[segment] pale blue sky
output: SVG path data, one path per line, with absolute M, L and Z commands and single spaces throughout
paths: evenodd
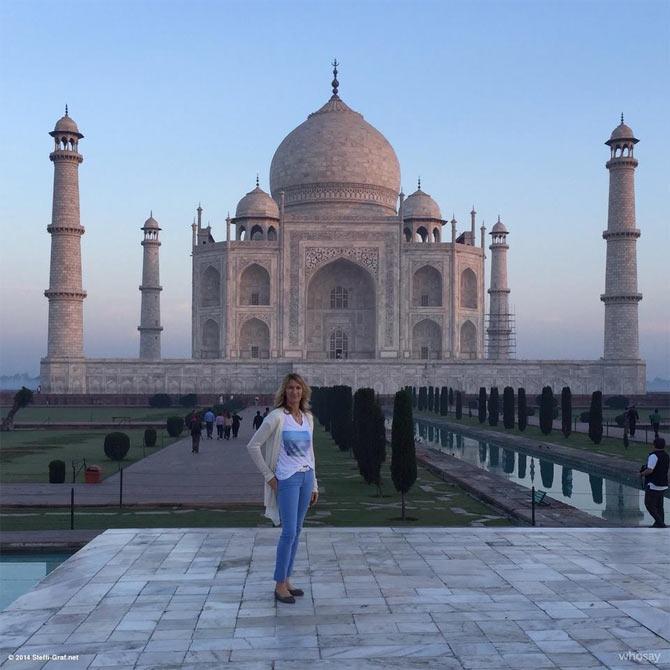
M 668 94 L 670 5 L 667 1 L 389 2 L 117 1 L 93 2 L 5 0 L 0 4 L 0 84 L 5 94 L 0 108 L 4 145 L 0 182 L 0 217 L 3 227 L 0 284 L 2 311 L 0 373 L 35 372 L 46 349 L 48 267 L 52 180 L 50 131 L 67 103 L 85 138 L 79 145 L 85 159 L 80 171 L 85 301 L 85 349 L 88 356 L 137 357 L 141 266 L 140 228 L 151 209 L 162 226 L 161 268 L 164 356 L 190 357 L 190 224 L 199 199 L 218 239 L 224 238 L 225 215 L 254 184 L 256 172 L 267 191 L 270 159 L 283 137 L 329 98 L 332 57 L 340 59 L 340 96 L 386 136 L 399 156 L 405 193 L 411 193 L 420 174 L 423 188 L 437 200 L 446 219 L 454 212 L 461 230 L 467 226 L 472 203 L 490 228 L 499 213 L 509 230 L 511 300 L 517 315 L 518 357 L 586 359 L 602 356 L 604 268 L 608 178 L 604 165 L 609 153 L 604 144 L 622 112 L 637 135 L 637 223 L 643 234 L 638 244 L 641 351 L 648 364 L 648 377 L 670 377 L 667 207 L 670 103 Z

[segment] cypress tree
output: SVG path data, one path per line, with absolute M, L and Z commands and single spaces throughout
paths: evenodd
M 417 475 L 416 452 L 415 453 L 413 422 L 411 399 L 405 392 L 400 391 L 395 394 L 392 427 L 392 438 L 391 442 L 392 450 L 391 475 L 395 488 L 400 492 L 402 509 L 401 518 L 405 520 L 405 496 L 416 480 Z
M 440 400 L 440 414 L 445 417 L 448 413 L 448 390 L 446 386 L 441 387 Z
M 561 421 L 562 425 L 561 429 L 564 436 L 566 439 L 570 436 L 572 428 L 572 407 L 571 390 L 568 386 L 562 388 L 561 397 Z
M 478 418 L 480 423 L 484 423 L 486 421 L 487 411 L 487 396 L 485 387 L 480 387 L 478 401 Z
M 427 407 L 428 411 L 433 411 L 434 399 L 434 389 L 431 385 L 428 389 L 428 403 Z
M 358 447 L 357 447 L 359 471 L 366 483 L 376 485 L 379 495 L 381 487 L 381 465 L 385 458 L 386 433 L 385 432 L 384 415 L 372 389 L 360 389 L 357 393 L 357 435 Z
M 352 408 L 353 404 L 352 389 L 348 386 L 341 385 L 333 388 L 332 418 L 331 421 L 331 434 L 339 449 L 346 452 L 351 446 L 353 428 L 352 423 Z
M 508 386 L 504 388 L 503 397 L 503 424 L 506 429 L 514 429 L 514 391 L 512 387 Z
M 413 386 L 412 389 L 412 406 L 415 410 L 417 407 L 417 390 L 415 386 Z
M 439 387 L 435 387 L 434 392 L 434 410 L 435 414 L 439 415 L 440 413 L 440 389 Z
M 351 444 L 354 458 L 356 459 L 361 473 L 361 455 L 366 446 L 366 441 L 369 437 L 366 433 L 369 418 L 374 400 L 374 390 L 370 388 L 362 388 L 357 390 L 353 397 L 353 415 L 352 438 Z
M 540 402 L 539 422 L 541 431 L 545 435 L 551 434 L 553 425 L 553 419 L 554 401 L 553 392 L 550 386 L 544 386 L 542 392 Z
M 518 421 L 518 427 L 519 431 L 524 431 L 527 425 L 527 412 L 526 393 L 524 388 L 518 388 L 517 399 Z
M 498 425 L 499 417 L 499 396 L 497 387 L 492 387 L 490 393 L 488 405 L 488 419 L 489 425 L 493 427 Z
M 461 419 L 462 417 L 462 395 L 461 391 L 457 391 L 456 394 L 456 403 L 455 411 L 456 419 Z
M 449 401 L 448 403 L 450 407 L 454 405 L 454 392 L 452 387 L 449 387 L 449 394 L 448 399 L 449 397 Z
M 425 386 L 419 387 L 418 400 L 418 410 L 421 411 L 425 410 L 427 403 L 427 390 Z
M 592 393 L 589 417 L 589 437 L 595 444 L 599 444 L 601 442 L 603 433 L 602 412 L 602 391 L 596 391 Z

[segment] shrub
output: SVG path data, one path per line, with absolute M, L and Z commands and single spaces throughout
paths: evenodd
M 589 418 L 589 437 L 595 444 L 599 444 L 602 439 L 603 430 L 602 421 L 602 392 L 596 391 L 592 394 Z
M 626 409 L 629 405 L 629 399 L 622 395 L 616 395 L 608 398 L 604 401 L 604 405 L 612 409 Z
M 490 426 L 494 427 L 498 425 L 499 419 L 499 395 L 497 387 L 492 387 L 489 398 L 488 407 L 488 421 Z
M 562 388 L 561 399 L 561 429 L 565 438 L 568 438 L 571 433 L 572 427 L 572 401 L 570 388 L 566 386 Z
M 483 423 L 486 421 L 487 411 L 487 396 L 485 387 L 480 387 L 478 401 L 478 417 L 479 423 Z
M 196 406 L 198 402 L 198 396 L 194 392 L 189 394 L 183 395 L 179 398 L 179 402 L 180 406 L 187 408 L 191 408 Z
M 64 461 L 60 460 L 52 460 L 49 464 L 49 483 L 64 483 L 65 479 L 65 471 L 66 465 Z
M 514 391 L 512 387 L 508 386 L 504 388 L 503 395 L 503 424 L 506 429 L 514 429 Z
M 166 425 L 166 429 L 169 436 L 174 437 L 179 437 L 184 429 L 184 419 L 179 416 L 171 416 L 167 418 Z
M 536 412 L 536 409 L 533 407 L 529 407 L 526 411 L 526 416 L 535 416 Z
M 110 460 L 117 461 L 121 461 L 127 454 L 130 448 L 130 438 L 126 433 L 120 432 L 113 432 L 105 435 L 104 446 L 104 452 Z
M 529 415 L 529 411 L 527 407 L 526 397 L 526 393 L 524 388 L 519 388 L 517 394 L 518 425 L 519 431 L 524 431 L 527 425 L 527 418 Z
M 552 431 L 554 408 L 554 401 L 556 400 L 553 395 L 553 392 L 550 386 L 545 386 L 540 397 L 540 412 L 539 421 L 541 432 L 545 435 L 549 435 Z
M 169 395 L 164 393 L 157 393 L 150 397 L 149 402 L 149 406 L 156 408 L 165 408 L 170 407 L 172 403 Z
M 625 419 L 625 413 L 621 413 L 615 417 L 615 421 L 618 427 L 624 427 Z
M 144 445 L 150 447 L 155 446 L 157 441 L 157 433 L 155 429 L 151 428 L 147 428 L 144 432 Z
M 588 423 L 590 419 L 590 412 L 588 411 L 584 411 L 580 413 L 579 417 L 579 421 L 584 423 Z

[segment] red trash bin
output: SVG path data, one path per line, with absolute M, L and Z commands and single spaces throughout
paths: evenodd
M 98 483 L 102 482 L 102 468 L 96 465 L 86 466 L 85 473 L 85 483 L 89 484 Z

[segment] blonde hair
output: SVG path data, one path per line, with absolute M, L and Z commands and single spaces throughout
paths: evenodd
M 300 410 L 303 412 L 310 412 L 310 407 L 309 402 L 311 395 L 311 388 L 298 373 L 288 373 L 284 378 L 280 386 L 275 395 L 274 402 L 274 407 L 288 409 L 286 401 L 286 391 L 288 384 L 292 381 L 297 382 L 302 388 L 302 394 L 300 402 Z

